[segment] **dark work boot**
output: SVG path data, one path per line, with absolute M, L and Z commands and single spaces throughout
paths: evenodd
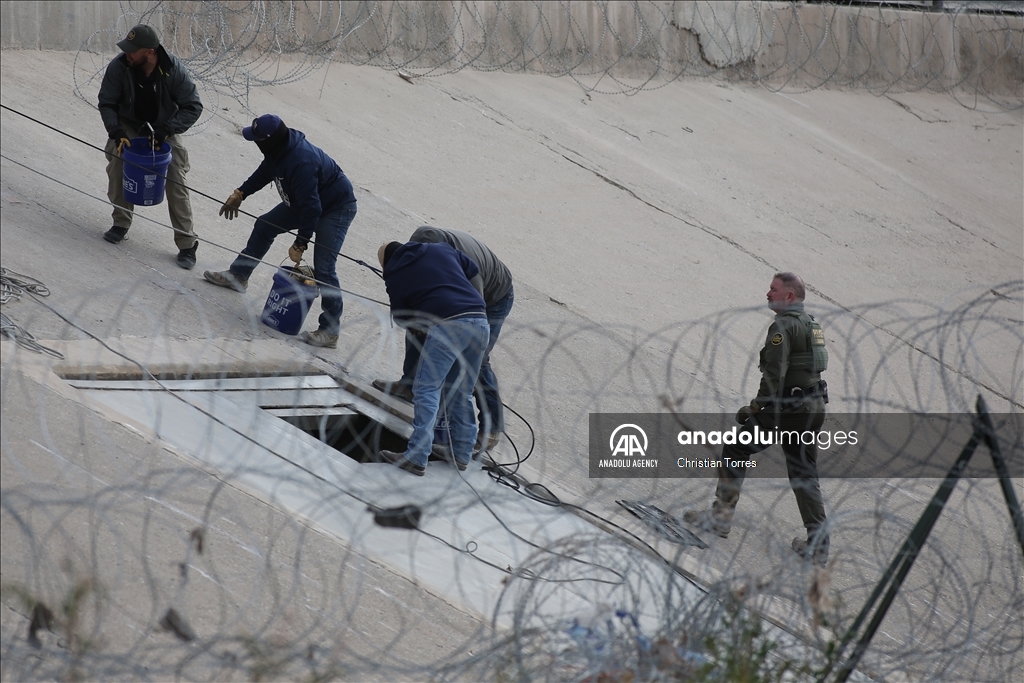
M 190 248 L 186 249 L 180 250 L 177 256 L 176 262 L 182 269 L 191 270 L 196 264 L 196 253 L 198 244 L 197 240 Z
M 103 238 L 110 243 L 117 244 L 127 239 L 128 228 L 122 227 L 114 226 L 104 233 Z
M 411 385 L 401 380 L 392 381 L 381 379 L 377 379 L 372 381 L 372 386 L 382 392 L 411 403 L 413 399 Z
M 380 462 L 393 464 L 400 468 L 417 476 L 425 476 L 425 467 L 413 463 L 405 458 L 404 452 L 400 453 L 386 450 L 381 450 L 378 454 L 377 460 Z

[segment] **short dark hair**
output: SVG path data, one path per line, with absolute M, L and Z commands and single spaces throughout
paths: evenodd
M 773 279 L 780 280 L 789 290 L 793 292 L 797 300 L 803 301 L 805 298 L 805 287 L 801 278 L 793 272 L 779 272 L 774 275 Z

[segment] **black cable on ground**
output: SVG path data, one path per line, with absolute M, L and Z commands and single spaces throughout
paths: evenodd
M 518 449 L 510 435 L 504 429 L 502 433 L 508 440 L 516 455 L 516 463 L 498 463 L 493 461 L 495 466 L 502 467 L 513 467 L 512 473 L 518 471 L 519 466 L 523 464 L 532 454 L 536 445 L 536 436 L 531 424 L 519 413 L 506 404 L 502 402 L 502 406 L 518 417 L 530 431 L 531 443 L 529 450 L 525 456 L 520 457 Z M 484 467 L 490 471 L 490 465 Z

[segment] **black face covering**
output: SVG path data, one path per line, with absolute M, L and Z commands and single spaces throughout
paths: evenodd
M 287 144 L 289 137 L 289 130 L 282 120 L 275 132 L 266 139 L 255 143 L 264 155 L 266 157 L 272 157 L 277 155 Z

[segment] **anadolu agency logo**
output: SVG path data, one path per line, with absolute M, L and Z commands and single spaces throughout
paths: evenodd
M 648 444 L 647 436 L 642 428 L 634 424 L 621 424 L 611 434 L 609 441 L 612 456 L 621 455 L 629 457 L 638 455 L 642 457 L 646 455 Z M 642 438 L 642 446 L 639 439 Z
M 605 468 L 657 468 L 657 459 L 649 459 L 645 457 L 648 447 L 648 438 L 644 430 L 636 424 L 621 424 L 612 431 L 609 440 L 609 447 L 611 458 L 599 460 L 598 467 Z

